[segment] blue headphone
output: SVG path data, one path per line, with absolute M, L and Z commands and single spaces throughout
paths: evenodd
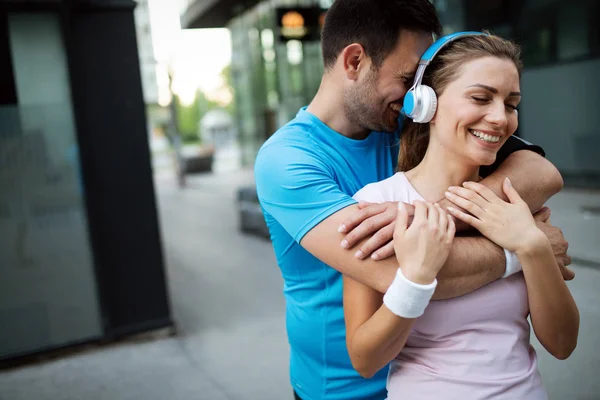
M 444 36 L 440 38 L 431 45 L 422 56 L 419 62 L 415 77 L 414 84 L 405 95 L 403 103 L 403 113 L 417 123 L 428 123 L 434 116 L 437 106 L 437 97 L 433 89 L 426 85 L 421 85 L 425 70 L 437 53 L 447 44 L 459 38 L 470 36 L 485 35 L 483 32 L 468 31 L 466 32 L 459 32 Z

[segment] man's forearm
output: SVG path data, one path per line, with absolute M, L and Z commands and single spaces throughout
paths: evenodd
M 438 286 L 432 299 L 439 300 L 457 297 L 469 293 L 486 285 L 502 277 L 505 270 L 506 262 L 503 249 L 484 237 L 478 236 L 474 237 L 455 237 L 448 259 L 437 276 Z
M 553 164 L 543 157 L 536 153 L 528 150 L 521 150 L 513 153 L 499 166 L 495 172 L 480 182 L 493 191 L 497 195 L 505 200 L 508 200 L 502 189 L 504 179 L 508 176 L 513 186 L 526 203 L 528 204 L 532 212 L 539 210 L 550 197 L 560 191 L 563 185 L 563 181 L 559 172 Z

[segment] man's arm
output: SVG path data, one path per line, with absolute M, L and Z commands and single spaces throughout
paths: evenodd
M 299 243 L 309 252 L 330 266 L 381 293 L 385 293 L 395 276 L 398 266 L 396 259 L 392 257 L 379 261 L 375 261 L 369 258 L 361 260 L 353 256 L 354 252 L 343 249 L 340 244 L 343 235 L 335 233 L 339 225 L 353 213 L 358 211 L 358 205 L 352 205 L 338 211 L 322 221 L 310 230 Z M 434 298 L 441 299 L 456 297 L 473 291 L 501 277 L 505 269 L 505 262 L 503 250 L 488 240 L 482 237 L 459 237 L 454 240 L 453 246 L 445 266 L 438 275 L 438 284 Z
M 394 258 L 380 252 L 380 261 L 373 261 L 367 255 L 391 242 L 391 236 L 387 237 L 387 232 L 393 232 L 392 224 L 395 218 L 395 206 L 375 205 L 381 213 L 371 214 L 363 208 L 360 212 L 357 206 L 349 207 L 323 221 L 307 234 L 301 243 L 308 251 L 324 261 L 324 257 L 328 257 L 328 264 L 358 281 L 380 292 L 384 292 L 392 281 L 396 267 Z M 506 262 L 503 251 L 500 247 L 483 237 L 456 237 L 449 257 L 438 277 L 439 285 L 434 298 L 438 299 L 454 297 L 471 292 L 501 277 L 505 271 Z M 508 156 L 496 171 L 481 182 L 503 197 L 502 184 L 505 177 L 509 176 L 514 185 L 532 210 L 539 210 L 546 200 L 562 188 L 562 179 L 557 169 L 548 161 L 533 151 L 517 151 Z M 341 225 L 345 226 L 342 232 L 357 227 L 342 239 L 352 251 L 342 250 L 336 247 L 320 247 L 334 245 L 320 238 L 327 232 L 333 232 Z M 358 249 L 365 258 L 356 264 L 354 255 Z M 367 219 L 358 222 L 355 216 L 361 214 Z M 451 201 L 445 200 L 440 204 L 450 205 Z M 378 219 L 376 224 L 368 218 Z M 331 252 L 340 253 L 327 255 Z
M 534 152 L 521 150 L 513 153 L 502 163 L 494 173 L 482 180 L 482 183 L 489 188 L 506 201 L 508 200 L 503 192 L 502 187 L 504 179 L 508 176 L 514 187 L 533 213 L 539 210 L 550 197 L 562 190 L 563 186 L 563 180 L 561 175 L 557 168 L 549 161 L 540 155 Z
M 523 151 L 512 152 L 493 173 L 480 182 L 506 201 L 505 195 L 502 190 L 502 182 L 508 176 L 519 194 L 528 205 L 533 212 L 539 210 L 548 199 L 562 189 L 563 183 L 561 175 L 554 165 L 538 154 L 530 150 Z M 384 259 L 393 255 L 393 248 L 390 243 L 392 239 L 393 225 L 396 218 L 396 205 L 389 203 L 373 205 L 362 205 L 361 210 L 350 214 L 340 223 L 339 231 L 346 234 L 341 240 L 346 243 L 348 248 L 354 248 L 352 253 L 360 252 L 360 258 L 377 255 L 377 259 Z M 444 208 L 457 206 L 446 198 L 438 202 Z M 457 230 L 464 230 L 469 227 L 457 222 Z
M 463 236 L 455 238 L 447 260 L 437 277 L 439 283 L 435 293 L 433 299 L 437 300 L 457 297 L 474 291 L 502 277 L 506 267 L 506 261 L 503 249 L 482 236 Z

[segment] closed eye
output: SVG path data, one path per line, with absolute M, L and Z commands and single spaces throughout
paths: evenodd
M 475 102 L 480 103 L 486 103 L 490 101 L 488 98 L 479 97 L 475 96 L 471 96 L 471 97 Z M 514 111 L 519 109 L 517 108 L 519 107 L 510 104 L 505 104 L 506 107 Z
M 414 80 L 414 75 L 405 75 L 403 74 L 398 77 L 404 84 L 412 84 Z

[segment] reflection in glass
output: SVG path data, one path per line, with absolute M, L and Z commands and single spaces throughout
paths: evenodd
M 0 220 L 0 298 L 0 357 L 57 346 L 100 336 L 102 329 L 100 320 L 80 173 L 78 151 L 75 135 L 67 69 L 58 15 L 53 14 L 9 14 L 9 36 L 15 83 L 19 104 L 0 107 Z

